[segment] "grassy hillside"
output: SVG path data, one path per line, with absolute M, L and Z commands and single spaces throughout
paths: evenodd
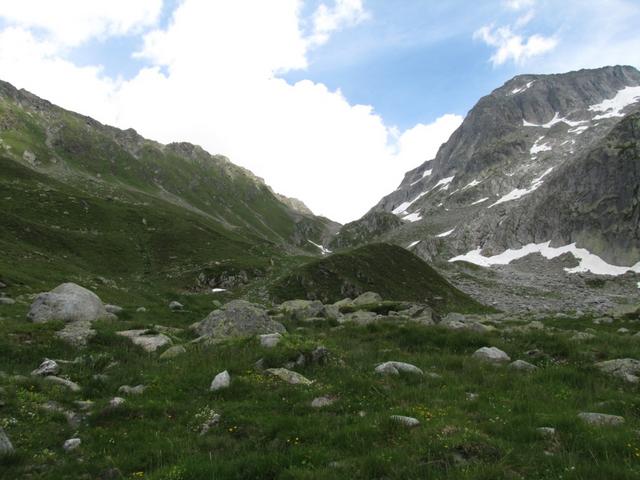
M 0 459 L 0 479 L 81 479 L 116 478 L 157 480 L 264 479 L 511 479 L 637 479 L 640 475 L 639 453 L 640 406 L 636 386 L 600 373 L 592 366 L 595 361 L 637 355 L 637 338 L 615 332 L 620 326 L 636 330 L 637 324 L 629 321 L 595 326 L 588 317 L 568 323 L 551 319 L 543 320 L 545 330 L 509 330 L 518 324 L 505 322 L 495 332 L 477 333 L 390 322 L 367 326 L 287 323 L 290 334 L 273 350 L 262 349 L 254 338 L 208 346 L 187 344 L 194 336 L 186 330 L 173 332 L 174 343 L 184 343 L 188 352 L 172 360 L 161 360 L 116 335 L 115 331 L 159 324 L 180 329 L 204 317 L 211 308 L 209 296 L 183 297 L 186 313 L 170 314 L 165 304 L 145 303 L 148 313 L 137 313 L 125 291 L 101 291 L 104 300 L 126 307 L 120 320 L 95 324 L 99 334 L 79 353 L 52 336 L 59 324 L 31 324 L 24 321 L 29 302 L 0 307 L 0 388 L 0 424 L 12 441 L 17 453 Z M 311 386 L 289 385 L 263 373 L 253 365 L 262 357 L 268 366 L 278 366 L 322 344 L 332 353 L 328 363 L 295 368 L 314 382 Z M 61 374 L 80 384 L 82 392 L 74 393 L 28 375 L 44 357 L 80 361 L 63 365 Z M 497 346 L 514 358 L 523 358 L 539 366 L 537 371 L 529 373 L 483 364 L 470 356 L 478 347 Z M 390 360 L 410 362 L 430 375 L 382 377 L 372 372 L 377 363 Z M 95 402 L 78 426 L 70 426 L 62 413 L 44 411 L 42 404 L 55 400 L 65 409 L 77 411 L 77 399 Z M 582 410 L 624 415 L 626 423 L 619 427 L 589 427 L 576 417 Z M 106 408 L 121 385 L 146 385 L 143 395 L 127 396 L 121 409 Z M 231 388 L 216 393 L 208 391 L 212 378 L 225 368 L 232 376 Z M 422 423 L 412 430 L 390 421 L 391 414 L 414 416 Z M 220 422 L 205 435 L 199 435 L 200 426 L 213 411 L 221 415 Z M 322 395 L 336 396 L 337 402 L 320 410 L 310 407 L 311 400 Z M 592 328 L 596 337 L 582 342 L 570 341 L 574 329 Z M 75 435 L 83 440 L 78 450 L 64 453 L 62 443 Z M 557 433 L 547 437 L 537 432 L 537 427 L 554 427 Z M 12 286 L 7 292 L 18 298 Z
M 145 194 L 220 223 L 224 227 L 286 245 L 295 245 L 316 253 L 305 237 L 304 242 L 297 238 L 296 224 L 303 220 L 314 228 L 305 227 L 313 236 L 312 240 L 318 242 L 331 222 L 326 219 L 296 212 L 279 200 L 263 182 L 248 171 L 233 164 L 223 156 L 211 155 L 199 147 L 186 143 L 164 145 L 145 139 L 132 130 L 123 131 L 103 125 L 89 118 L 59 108 L 26 92 L 17 90 L 8 84 L 0 82 L 0 153 L 32 170 L 82 191 L 105 198 L 131 197 Z
M 313 260 L 293 270 L 275 281 L 271 288 L 271 293 L 278 301 L 299 298 L 317 299 L 327 302 L 334 302 L 346 297 L 354 297 L 368 290 L 374 290 L 387 299 L 426 302 L 439 311 L 451 311 L 466 312 L 481 311 L 485 308 L 447 282 L 443 277 L 421 259 L 405 249 L 394 245 L 384 244 L 371 244 L 349 251 L 337 253 L 325 258 Z

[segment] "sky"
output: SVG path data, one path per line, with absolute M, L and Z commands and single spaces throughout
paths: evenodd
M 640 66 L 640 1 L 627 0 L 371 0 L 0 0 L 0 78 L 61 106 L 121 128 L 135 128 L 142 136 L 162 142 L 189 141 L 251 170 L 280 193 L 303 200 L 314 212 L 343 223 L 360 217 L 400 183 L 405 172 L 431 159 L 477 101 L 518 73 L 552 73 L 617 64 Z

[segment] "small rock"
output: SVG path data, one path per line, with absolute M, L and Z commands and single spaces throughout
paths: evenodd
M 39 367 L 31 372 L 31 376 L 39 376 L 56 375 L 60 372 L 60 367 L 56 361 L 49 359 L 45 359 L 40 365 Z
M 136 312 L 141 313 L 146 313 L 147 311 L 148 310 L 144 307 L 138 307 L 136 310 Z
M 536 370 L 538 367 L 528 362 L 521 360 L 517 360 L 511 363 L 510 363 L 508 367 L 515 370 L 522 371 L 528 371 L 528 372 Z
M 540 428 L 536 428 L 536 432 L 541 436 L 546 437 L 551 437 L 555 436 L 556 432 L 555 428 L 551 427 L 538 427 Z
M 330 354 L 329 350 L 323 346 L 317 346 L 311 353 L 311 362 L 314 364 L 325 364 L 329 360 Z
M 157 333 L 152 330 L 144 329 L 140 329 L 136 330 L 131 330 L 116 332 L 117 335 L 123 336 L 128 338 L 136 345 L 141 347 L 148 352 L 153 352 L 162 347 L 171 344 L 172 342 L 171 338 L 161 333 Z
M 109 408 L 114 409 L 118 408 L 122 406 L 126 403 L 125 399 L 121 397 L 114 397 L 109 401 L 108 406 Z
M 272 333 L 270 334 L 265 334 L 259 335 L 260 345 L 265 348 L 274 348 L 280 342 L 283 337 L 280 333 Z
M 123 312 L 123 308 L 119 306 L 115 305 L 107 304 L 105 306 L 105 310 L 109 313 L 116 315 L 120 314 Z
M 170 310 L 175 311 L 179 311 L 183 310 L 184 306 L 180 303 L 177 301 L 171 301 L 169 304 L 169 306 Z
M 268 373 L 277 377 L 290 384 L 296 385 L 298 384 L 307 385 L 311 385 L 313 382 L 296 372 L 289 370 L 285 368 L 271 368 L 264 371 Z
M 468 392 L 467 391 L 466 396 L 467 401 L 475 401 L 479 398 L 479 394 L 470 392 Z
M 177 345 L 169 348 L 162 353 L 159 357 L 159 359 L 164 360 L 171 359 L 183 354 L 187 351 L 185 347 L 181 345 Z
M 118 392 L 127 395 L 139 395 L 143 394 L 146 388 L 146 386 L 140 384 L 140 385 L 135 386 L 133 387 L 128 385 L 124 385 L 119 387 Z
M 583 412 L 578 414 L 578 416 L 581 420 L 590 425 L 597 426 L 617 426 L 622 424 L 625 422 L 624 418 L 620 416 L 589 412 Z
M 0 427 L 0 456 L 13 454 L 14 448 L 9 438 L 2 427 Z
M 612 324 L 614 320 L 610 317 L 600 317 L 593 320 L 593 323 L 598 325 L 603 324 Z
M 376 367 L 374 371 L 379 374 L 390 375 L 398 375 L 402 372 L 423 375 L 423 371 L 419 368 L 409 363 L 392 361 L 388 361 L 381 364 Z
M 78 400 L 73 402 L 81 411 L 87 411 L 91 409 L 94 405 L 94 402 L 90 400 Z
M 0 297 L 0 305 L 12 305 L 16 303 L 15 300 L 12 299 L 8 297 Z
M 617 333 L 624 334 L 626 334 L 630 332 L 630 330 L 626 328 L 622 327 L 617 330 Z
M 495 347 L 483 347 L 474 352 L 472 357 L 477 359 L 496 364 L 509 362 L 511 360 L 509 356 L 503 351 Z
M 337 401 L 337 397 L 333 396 L 322 396 L 314 399 L 311 403 L 311 407 L 316 408 L 321 408 L 329 406 L 333 404 Z
M 72 438 L 67 440 L 66 440 L 63 445 L 63 449 L 67 452 L 73 451 L 74 450 L 78 448 L 81 444 L 81 439 L 79 438 Z
M 395 422 L 399 423 L 403 425 L 411 428 L 419 426 L 420 424 L 419 420 L 415 418 L 406 416 L 397 415 L 393 415 L 389 418 Z
M 220 415 L 214 412 L 211 415 L 201 426 L 200 431 L 200 435 L 204 435 L 209 432 L 210 429 L 219 424 L 221 417 Z
M 4 282 L 0 281 L 0 289 L 8 288 L 7 287 L 7 286 Z
M 76 383 L 70 380 L 55 376 L 52 375 L 44 377 L 44 381 L 58 385 L 63 386 L 67 388 L 73 392 L 77 392 L 81 391 L 81 387 Z
M 210 391 L 217 391 L 228 388 L 231 382 L 231 378 L 227 370 L 226 370 L 216 375 L 212 382 L 210 386 Z
M 590 340 L 597 337 L 594 334 L 586 332 L 577 332 L 569 339 L 572 341 L 581 341 Z

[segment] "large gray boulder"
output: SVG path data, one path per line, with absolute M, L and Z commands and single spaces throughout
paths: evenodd
M 320 301 L 314 300 L 291 300 L 285 302 L 280 305 L 280 309 L 284 314 L 289 316 L 294 320 L 303 320 L 314 317 L 318 317 L 323 310 L 323 305 Z
M 496 364 L 505 363 L 509 362 L 511 360 L 509 356 L 503 351 L 495 347 L 483 347 L 475 351 L 472 357 L 483 361 Z
M 352 301 L 353 305 L 364 305 L 382 302 L 383 301 L 382 296 L 375 292 L 365 292 Z
M 191 328 L 195 330 L 199 335 L 219 339 L 243 336 L 252 336 L 261 334 L 276 333 L 286 333 L 285 327 L 280 323 L 271 319 L 265 310 L 261 307 L 246 301 L 240 300 L 235 300 L 226 304 L 219 309 L 212 311 L 204 320 L 192 324 Z
M 88 322 L 111 317 L 101 300 L 96 294 L 74 283 L 64 283 L 49 292 L 39 294 L 33 302 L 27 315 L 28 319 L 35 323 L 42 323 L 57 320 L 62 320 L 66 322 Z
M 635 359 L 627 358 L 622 359 L 616 359 L 600 362 L 595 364 L 596 367 L 603 372 L 622 379 L 623 380 L 630 383 L 638 383 L 640 380 L 640 361 Z
M 389 361 L 383 363 L 379 365 L 375 368 L 375 373 L 385 375 L 398 375 L 402 372 L 423 375 L 423 371 L 419 368 L 411 364 L 403 362 L 393 361 Z
M 623 417 L 619 416 L 600 413 L 588 412 L 583 412 L 578 414 L 578 417 L 584 422 L 590 425 L 595 426 L 617 426 L 622 424 L 626 421 Z

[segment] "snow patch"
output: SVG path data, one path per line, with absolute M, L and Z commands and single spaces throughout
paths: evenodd
M 526 189 L 515 189 L 502 197 L 497 201 L 488 207 L 486 208 L 491 208 L 499 204 L 518 199 L 534 191 L 540 187 L 543 183 L 542 179 L 550 173 L 553 169 L 553 166 L 544 172 L 541 176 L 533 180 L 530 187 Z
M 569 133 L 581 134 L 589 128 L 588 126 L 579 126 L 568 130 Z
M 450 184 L 454 178 L 456 176 L 450 176 L 452 177 L 447 177 L 440 180 L 432 189 L 432 190 L 438 187 L 441 187 L 440 190 L 448 190 Z
M 506 250 L 500 254 L 492 256 L 482 256 L 480 247 L 465 254 L 450 259 L 449 262 L 464 261 L 485 267 L 489 267 L 493 265 L 507 265 L 513 261 L 534 253 L 539 253 L 547 259 L 552 259 L 560 256 L 566 253 L 570 253 L 580 262 L 577 267 L 563 269 L 568 273 L 575 273 L 590 272 L 597 275 L 621 275 L 630 270 L 640 274 L 640 262 L 631 267 L 619 266 L 609 264 L 596 255 L 583 248 L 578 248 L 575 243 L 561 247 L 550 247 L 551 241 L 542 243 L 536 244 L 532 243 L 524 246 L 519 249 L 510 249 Z
M 605 119 L 606 118 L 621 117 L 625 115 L 621 111 L 629 105 L 638 102 L 640 99 L 640 86 L 633 87 L 629 86 L 618 91 L 616 95 L 613 98 L 605 100 L 598 104 L 592 105 L 589 107 L 589 111 L 600 112 L 605 112 L 598 115 L 594 116 L 593 120 Z
M 551 151 L 552 150 L 551 146 L 550 146 L 546 143 L 539 145 L 538 146 L 538 142 L 540 142 L 540 140 L 544 139 L 544 136 L 540 136 L 534 143 L 530 150 L 530 154 L 532 155 L 536 155 L 541 152 L 547 151 Z
M 218 293 L 225 292 L 228 290 L 221 288 L 214 288 L 210 291 L 212 291 L 212 293 Z
M 402 220 L 411 221 L 409 222 L 414 222 L 418 221 L 422 219 L 419 212 L 415 212 L 402 217 Z
M 480 204 L 488 200 L 490 198 L 488 197 L 484 197 L 470 204 L 471 206 Z
M 453 176 L 442 179 L 438 182 L 430 189 L 426 191 L 421 193 L 416 197 L 412 200 L 404 202 L 394 209 L 392 213 L 396 215 L 400 215 L 404 213 L 411 205 L 424 196 L 429 193 L 437 187 L 441 187 L 440 190 L 447 190 L 454 176 Z
M 475 179 L 472 181 L 464 187 L 462 188 L 462 192 L 463 191 L 469 188 L 472 188 L 480 184 L 481 182 Z
M 317 244 L 314 242 L 310 240 L 307 241 L 312 244 L 318 248 L 321 252 L 323 255 L 332 253 L 333 252 L 321 245 Z
M 407 249 L 413 248 L 415 246 L 422 241 L 420 240 L 418 240 L 413 242 L 407 246 Z
M 535 81 L 531 81 L 524 85 L 524 86 L 513 89 L 510 93 L 510 95 L 514 95 L 525 91 L 528 90 Z
M 455 231 L 455 226 L 454 228 L 448 231 L 441 233 L 437 235 L 436 236 L 436 237 L 441 238 L 446 237 L 450 235 Z
M 558 123 L 564 123 L 572 127 L 578 126 L 589 122 L 586 120 L 576 121 L 572 121 L 565 118 L 559 116 L 559 112 L 556 112 L 553 118 L 548 122 L 544 124 L 537 124 L 531 123 L 523 119 L 523 126 L 530 127 L 534 127 L 543 128 L 547 129 Z
M 427 170 L 425 170 L 421 178 L 415 181 L 410 184 L 412 186 L 422 181 L 425 177 L 430 176 L 433 170 L 431 169 Z

